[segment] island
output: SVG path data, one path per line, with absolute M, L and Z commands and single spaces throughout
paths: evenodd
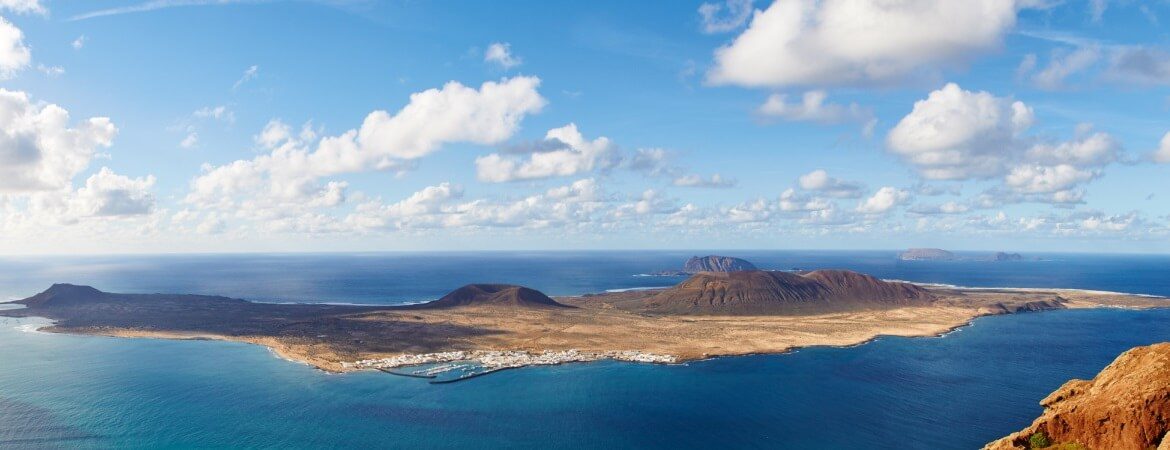
M 951 252 L 942 249 L 932 248 L 912 248 L 901 253 L 898 257 L 899 260 L 906 261 L 949 261 L 955 259 L 955 255 Z
M 1024 259 L 1022 255 L 1018 253 L 998 252 L 990 258 L 994 261 L 1021 261 Z
M 1020 431 L 988 444 L 984 450 L 1007 450 L 1045 448 L 1073 450 L 1100 449 L 1170 449 L 1170 346 L 1169 342 L 1130 349 L 1118 357 L 1091 380 L 1071 380 L 1039 402 L 1045 411 L 1031 425 Z
M 650 275 L 657 276 L 685 276 L 703 272 L 722 272 L 751 271 L 758 270 L 756 266 L 744 259 L 726 256 L 711 255 L 701 257 L 694 256 L 685 261 L 682 270 L 668 270 L 655 272 Z
M 529 365 L 610 359 L 654 363 L 676 363 L 719 356 L 784 352 L 812 345 L 845 346 L 862 343 L 881 335 L 930 336 L 946 333 L 980 316 L 1070 308 L 1115 307 L 1147 308 L 1170 305 L 1164 298 L 1061 289 L 962 289 L 883 280 L 843 269 L 796 272 L 751 270 L 729 272 L 701 272 L 670 288 L 553 298 L 528 287 L 502 284 L 475 284 L 462 287 L 430 303 L 402 306 L 381 306 L 257 303 L 221 296 L 110 293 L 86 286 L 59 284 L 31 297 L 15 302 L 24 308 L 0 310 L 0 315 L 18 317 L 38 316 L 53 320 L 43 331 L 108 336 L 241 341 L 266 346 L 285 359 L 303 362 L 329 372 L 337 372 L 471 361 L 490 371 Z
M 988 261 L 995 262 L 1018 261 L 1025 261 L 1024 256 L 1019 253 L 1013 253 L 1000 251 L 993 254 L 960 257 L 949 251 L 936 248 L 911 248 L 899 254 L 898 259 L 902 261 Z

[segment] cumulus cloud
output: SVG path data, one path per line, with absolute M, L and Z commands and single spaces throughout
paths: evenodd
M 785 212 L 804 212 L 819 211 L 829 209 L 833 207 L 830 201 L 820 198 L 815 198 L 791 188 L 782 192 L 777 203 L 778 210 Z
M 486 182 L 503 182 L 538 179 L 562 176 L 570 176 L 615 166 L 619 161 L 616 150 L 606 136 L 589 141 L 581 134 L 576 125 L 571 123 L 565 126 L 547 131 L 544 143 L 553 145 L 551 150 L 530 152 L 526 160 L 494 153 L 476 159 L 477 178 Z
M 915 104 L 913 110 L 896 125 L 887 138 L 889 148 L 915 169 L 923 178 L 935 180 L 1002 179 L 1002 185 L 987 191 L 980 203 L 987 208 L 1006 202 L 1030 201 L 1062 204 L 1079 203 L 1085 194 L 1081 186 L 1101 176 L 1105 167 L 1121 159 L 1121 146 L 1110 134 L 1094 131 L 1087 123 L 1077 127 L 1076 136 L 1068 141 L 1049 141 L 1027 134 L 1035 120 L 1032 109 L 1022 102 L 995 96 L 989 93 L 967 91 L 954 84 L 949 84 Z
M 70 45 L 74 50 L 81 50 L 84 46 L 86 42 L 86 35 L 81 35 L 71 42 Z
M 752 15 L 752 0 L 726 0 L 716 3 L 702 3 L 698 10 L 701 20 L 703 32 L 708 34 L 723 33 L 733 31 L 743 26 Z
M 77 191 L 78 206 L 86 215 L 97 216 L 120 216 L 143 215 L 151 212 L 156 202 L 151 191 L 155 183 L 155 177 L 134 178 L 118 175 L 108 168 L 103 167 L 100 171 L 87 179 L 85 185 Z
M 883 214 L 888 212 L 895 207 L 908 201 L 912 197 L 908 191 L 891 187 L 882 187 L 870 197 L 860 202 L 856 209 L 857 212 L 864 214 Z
M 239 160 L 218 166 L 206 165 L 202 174 L 195 178 L 184 201 L 195 207 L 249 215 L 284 229 L 300 229 L 298 221 L 318 227 L 325 226 L 315 209 L 336 206 L 344 202 L 347 183 L 343 181 L 322 182 L 321 178 L 343 174 L 371 171 L 405 170 L 412 167 L 413 161 L 429 154 L 448 143 L 499 144 L 514 134 L 523 118 L 542 109 L 546 101 L 537 91 L 539 79 L 531 77 L 516 77 L 496 82 L 485 82 L 477 89 L 453 81 L 438 89 L 431 89 L 411 95 L 409 102 L 395 114 L 384 111 L 372 111 L 359 127 L 335 136 L 320 138 L 308 124 L 298 133 L 281 121 L 272 121 L 256 137 L 256 141 L 266 153 L 249 160 Z
M 522 64 L 521 58 L 512 54 L 510 44 L 497 42 L 490 44 L 484 54 L 484 62 L 493 63 L 506 70 L 513 68 Z
M 867 0 L 787 0 L 773 2 L 767 9 L 755 12 L 748 28 L 731 43 L 715 51 L 715 63 L 707 75 L 708 82 L 718 85 L 730 84 L 757 87 L 846 85 L 896 81 L 921 71 L 964 61 L 972 55 L 996 47 L 1006 33 L 1015 26 L 1017 9 L 1036 3 L 1011 0 L 972 0 L 887 2 Z
M 40 104 L 32 102 L 25 92 L 0 89 L 0 192 L 24 192 L 62 189 L 70 185 L 71 180 L 88 166 L 98 149 L 109 147 L 118 130 L 106 117 L 95 117 L 71 125 L 68 111 L 54 104 Z
M 75 188 L 74 180 L 88 170 L 98 151 L 110 146 L 118 130 L 107 118 L 99 117 L 73 122 L 66 110 L 58 105 L 32 101 L 25 92 L 0 89 L 0 241 L 42 242 L 55 232 L 71 237 L 81 236 L 110 238 L 115 235 L 126 236 L 128 231 L 139 236 L 150 232 L 152 225 L 151 219 L 128 219 L 147 217 L 153 213 L 155 201 L 151 190 L 156 182 L 154 176 L 132 178 L 120 175 L 105 167 L 87 177 L 80 188 Z M 137 224 L 138 229 L 116 224 L 127 220 Z
M 831 177 L 824 169 L 818 169 L 799 177 L 798 184 L 802 189 L 810 191 L 815 191 L 825 196 L 837 198 L 858 198 L 863 195 L 864 188 L 861 184 L 844 181 L 837 178 Z
M 0 80 L 12 78 L 18 73 L 29 66 L 31 59 L 31 52 L 24 42 L 24 36 L 22 31 L 4 18 L 0 16 Z
M 1001 174 L 1012 150 L 1020 137 L 1034 123 L 1034 112 L 1022 102 L 994 96 L 986 92 L 974 92 L 963 90 L 957 84 L 951 83 L 931 93 L 926 100 L 916 101 L 910 114 L 904 117 L 889 133 L 887 143 L 891 150 L 917 169 L 924 178 L 939 180 L 951 180 L 992 177 Z

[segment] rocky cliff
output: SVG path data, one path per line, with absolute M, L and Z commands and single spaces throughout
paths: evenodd
M 1031 442 L 1046 441 L 1053 445 L 1079 445 L 1090 450 L 1123 449 L 1147 449 L 1168 447 L 1166 435 L 1170 430 L 1170 342 L 1127 350 L 1091 380 L 1071 380 L 1041 401 L 1044 411 L 1029 427 L 987 445 L 984 450 L 1033 449 Z

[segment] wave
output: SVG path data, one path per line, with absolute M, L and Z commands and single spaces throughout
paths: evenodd
M 40 328 L 44 327 L 44 324 L 37 324 L 22 324 L 14 327 L 17 331 L 29 333 L 41 333 Z
M 616 293 L 636 291 L 654 290 L 661 289 L 667 289 L 673 286 L 666 286 L 639 287 L 624 288 L 610 289 L 605 290 L 606 293 Z

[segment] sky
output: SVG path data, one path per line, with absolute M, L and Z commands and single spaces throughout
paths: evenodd
M 973 251 L 1170 252 L 1170 96 L 1170 2 L 1106 0 L 745 0 L 641 2 L 159 0 L 101 1 L 0 0 L 0 254 L 620 249 L 891 249 L 921 246 Z

